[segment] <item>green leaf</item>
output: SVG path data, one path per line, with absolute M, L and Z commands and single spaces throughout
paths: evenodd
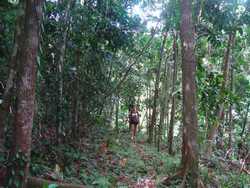
M 48 183 L 44 183 L 42 188 L 48 188 Z
M 51 184 L 47 187 L 50 188 L 57 188 L 59 186 L 56 184 Z
M 109 187 L 110 185 L 110 183 L 107 178 L 104 177 L 100 177 L 96 179 L 92 184 L 94 185 L 98 185 L 100 187 Z

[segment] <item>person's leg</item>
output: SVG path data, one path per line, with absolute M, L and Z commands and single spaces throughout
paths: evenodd
M 131 132 L 130 130 L 131 136 L 131 141 L 134 141 L 134 129 L 135 125 L 133 124 L 131 124 Z
M 134 128 L 133 133 L 134 141 L 135 141 L 137 130 L 137 124 L 134 124 Z

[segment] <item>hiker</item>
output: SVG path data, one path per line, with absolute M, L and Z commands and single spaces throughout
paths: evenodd
M 135 142 L 135 138 L 137 130 L 137 127 L 139 123 L 139 117 L 140 115 L 136 106 L 134 104 L 129 110 L 129 128 L 131 135 L 131 139 L 134 143 Z

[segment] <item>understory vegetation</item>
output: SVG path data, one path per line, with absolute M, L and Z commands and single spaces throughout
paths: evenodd
M 129 133 L 127 129 L 124 129 L 118 134 L 106 127 L 99 126 L 103 128 L 88 130 L 88 134 L 93 132 L 94 137 L 85 135 L 83 139 L 76 143 L 68 143 L 60 147 L 54 145 L 49 143 L 38 146 L 45 149 L 35 151 L 32 153 L 31 166 L 31 174 L 34 176 L 52 180 L 66 182 L 76 184 L 83 184 L 87 187 L 98 187 L 102 188 L 111 187 L 132 187 L 136 185 L 144 187 L 142 182 L 146 180 L 151 181 L 153 186 L 162 187 L 166 187 L 163 180 L 177 171 L 180 164 L 181 155 L 177 154 L 173 156 L 168 154 L 166 149 L 166 145 L 162 144 L 162 149 L 159 153 L 155 147 L 147 143 L 145 135 L 140 133 L 137 139 L 137 144 L 135 145 L 129 141 Z M 206 163 L 201 165 L 201 170 L 200 174 L 205 184 L 209 187 L 223 187 L 227 188 L 236 187 L 246 187 L 250 184 L 249 175 L 234 170 L 230 170 L 226 164 L 222 163 L 215 156 L 211 160 L 214 172 L 213 177 L 209 176 L 209 170 Z M 176 179 L 167 187 L 178 187 L 181 183 L 182 179 Z

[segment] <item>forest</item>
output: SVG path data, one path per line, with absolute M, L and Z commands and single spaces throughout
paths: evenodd
M 250 188 L 250 182 L 250 0 L 0 0 L 0 188 L 181 188 Z

